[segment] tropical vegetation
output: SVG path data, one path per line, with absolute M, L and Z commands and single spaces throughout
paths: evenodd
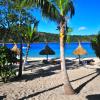
M 0 21 L 1 19 L 0 24 L 0 34 L 2 38 L 1 37 L 1 42 L 2 42 L 4 46 L 5 42 L 9 41 L 10 42 L 16 42 L 14 43 L 19 42 L 20 44 L 20 58 L 19 73 L 18 75 L 19 77 L 22 76 L 22 46 L 23 40 L 26 44 L 26 38 L 29 37 L 29 32 L 28 32 L 29 28 L 27 28 L 33 24 L 34 24 L 35 29 L 37 25 L 35 25 L 38 21 L 36 19 L 30 12 L 28 8 L 30 7 L 30 2 L 26 0 L 21 0 L 23 1 L 18 0 L 14 1 L 15 0 L 0 0 L 0 8 L 1 6 L 0 13 L 1 17 Z M 34 35 L 31 31 L 30 35 L 31 37 L 30 43 L 31 42 L 33 37 L 34 37 Z M 29 44 L 29 39 L 27 41 Z M 27 31 L 28 33 L 26 33 Z
M 64 46 L 66 45 L 64 45 L 66 41 L 66 37 L 68 37 L 68 32 L 69 32 L 68 30 L 69 28 L 67 24 L 68 19 L 72 17 L 74 14 L 74 8 L 72 0 L 33 0 L 35 1 L 31 0 L 30 1 L 28 0 L 1 0 L 0 4 L 2 4 L 2 9 L 6 7 L 7 13 L 6 14 L 7 21 L 9 21 L 9 19 L 8 15 L 9 15 L 11 19 L 12 18 L 10 23 L 11 25 L 10 27 L 5 25 L 5 27 L 0 27 L 2 28 L 6 28 L 4 29 L 8 30 L 9 34 L 14 33 L 16 34 L 16 31 L 20 41 L 20 60 L 19 73 L 19 77 L 22 76 L 22 45 L 24 38 L 23 40 L 23 36 L 22 34 L 26 33 L 24 32 L 24 28 L 23 28 L 25 25 L 28 26 L 24 23 L 26 23 L 26 20 L 28 17 L 26 12 L 29 11 L 28 8 L 35 7 L 37 7 L 41 9 L 42 15 L 44 17 L 46 17 L 58 23 L 57 29 L 59 30 L 60 45 L 61 61 L 61 69 L 63 81 L 64 86 L 65 94 L 74 94 L 74 90 L 73 90 L 71 85 L 69 81 L 68 75 L 66 69 L 65 63 L 64 50 Z M 3 26 L 3 22 L 1 25 Z M 9 13 L 12 12 L 12 14 Z M 13 30 L 15 31 L 10 31 Z M 16 27 L 17 25 L 17 29 Z M 6 6 L 5 5 L 6 3 Z M 9 23 L 8 24 L 9 26 Z
M 17 62 L 16 54 L 12 51 L 6 47 L 5 46 L 1 46 L 3 47 L 0 47 L 0 77 L 1 77 L 3 82 L 6 82 L 11 78 L 16 75 L 16 72 L 12 65 L 12 64 Z
M 99 31 L 97 36 L 91 40 L 91 44 L 93 49 L 94 49 L 96 56 L 100 58 L 100 31 Z

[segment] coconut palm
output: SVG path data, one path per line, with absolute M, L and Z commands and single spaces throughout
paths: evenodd
M 63 78 L 63 82 L 64 86 L 65 94 L 74 94 L 74 90 L 73 90 L 71 85 L 70 84 L 68 75 L 66 69 L 65 63 L 64 50 L 64 45 L 66 34 L 65 35 L 66 31 L 68 34 L 67 19 L 68 17 L 72 17 L 74 14 L 74 8 L 72 0 L 35 0 L 34 3 L 35 3 L 37 7 L 41 7 L 42 14 L 43 18 L 44 16 L 47 17 L 52 20 L 57 22 L 58 24 L 58 28 L 60 32 L 60 53 L 61 65 L 61 69 Z
M 26 61 L 27 61 L 28 54 L 30 46 L 30 42 L 31 43 L 38 38 L 38 35 L 36 35 L 37 31 L 37 29 L 39 21 L 38 22 L 35 18 L 34 20 L 34 24 L 33 28 L 31 24 L 27 26 L 26 33 L 23 34 L 23 37 L 26 42 L 27 45 L 26 54 L 25 60 L 23 65 L 23 69 L 24 69 Z
M 20 37 L 20 59 L 19 72 L 18 76 L 21 77 L 22 75 L 22 41 L 23 43 L 22 33 L 20 33 L 24 30 L 21 30 L 21 25 L 25 24 L 23 22 L 22 14 L 23 15 L 24 14 L 26 10 L 29 6 L 28 1 L 26 0 L 14 0 L 16 1 L 13 0 L 13 7 L 12 7 L 16 12 L 17 13 L 18 13 L 19 20 L 18 21 L 18 25 L 19 23 L 18 27 L 19 33 L 18 33 Z

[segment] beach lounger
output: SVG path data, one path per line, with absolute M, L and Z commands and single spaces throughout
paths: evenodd
M 96 62 L 92 59 L 87 59 L 89 60 L 84 60 L 85 63 L 89 65 L 94 65 L 94 62 Z

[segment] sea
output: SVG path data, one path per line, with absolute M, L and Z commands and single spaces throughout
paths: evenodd
M 42 57 L 46 57 L 46 55 L 40 55 L 39 53 L 43 48 L 44 50 L 44 48 L 46 44 L 47 43 L 41 42 L 43 43 L 32 43 L 30 46 L 28 57 L 36 57 L 34 58 L 38 57 L 36 58 Z M 66 43 L 65 46 L 65 57 L 71 57 L 75 58 L 78 56 L 73 54 L 74 50 L 78 47 L 78 42 L 72 42 L 70 43 Z M 90 42 L 82 42 L 81 44 L 83 48 L 87 51 L 87 54 L 85 55 L 80 56 L 84 58 L 86 57 L 88 58 L 89 57 L 96 57 L 94 50 L 93 50 Z M 60 44 L 56 42 L 57 43 L 53 42 L 49 42 L 51 43 L 48 43 L 49 47 L 54 51 L 55 51 L 55 55 L 49 55 L 49 58 L 59 58 L 60 56 Z M 27 45 L 25 44 L 23 44 L 23 56 L 25 56 L 26 52 Z M 5 45 L 9 48 L 11 48 L 15 45 L 13 43 L 9 43 Z M 17 44 L 18 48 L 20 48 L 20 44 Z

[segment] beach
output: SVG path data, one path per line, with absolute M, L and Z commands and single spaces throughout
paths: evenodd
M 90 0 L 30 0 L 0 0 L 0 100 L 100 100 L 100 13 L 98 13 L 100 10 L 100 0 L 88 1 Z
M 73 88 L 76 92 L 76 94 L 72 95 L 65 95 L 64 93 L 62 81 L 60 66 L 59 64 L 49 65 L 51 64 L 47 65 L 42 66 L 42 65 L 37 66 L 35 65 L 31 68 L 24 71 L 23 70 L 23 75 L 21 79 L 10 82 L 4 84 L 0 83 L 0 100 L 99 100 L 100 98 L 100 61 L 99 59 L 95 57 L 96 58 L 91 58 L 95 60 L 94 65 L 87 65 L 81 66 L 74 68 L 70 68 L 67 70 L 69 78 L 70 81 Z M 41 60 L 38 58 L 31 58 L 31 60 Z M 66 58 L 69 59 L 74 59 L 72 58 Z M 88 57 L 87 59 L 89 59 Z

